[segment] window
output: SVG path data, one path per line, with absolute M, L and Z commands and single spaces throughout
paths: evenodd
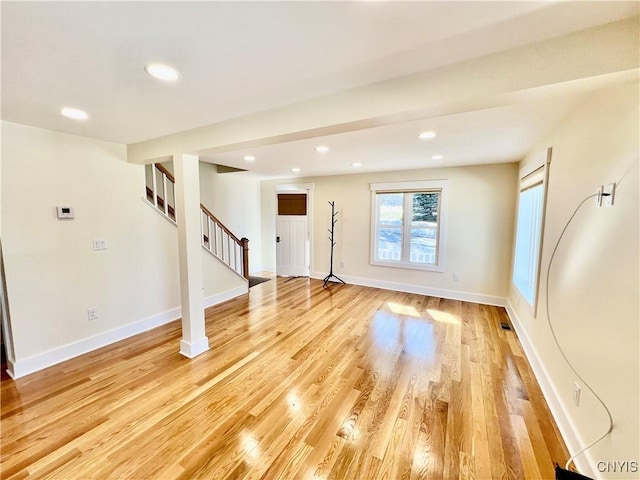
M 530 305 L 534 305 L 537 292 L 537 285 L 543 212 L 544 208 L 544 168 L 542 167 L 522 180 L 519 198 L 515 250 L 513 276 L 513 283 Z
M 444 210 L 447 181 L 427 181 L 425 182 L 403 182 L 371 185 L 372 195 L 372 230 L 371 263 L 375 265 L 442 271 L 444 219 Z

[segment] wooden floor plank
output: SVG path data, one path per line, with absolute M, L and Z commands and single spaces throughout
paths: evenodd
M 232 479 L 258 480 L 311 478 L 336 479 L 428 479 L 459 478 L 492 479 L 553 478 L 552 462 L 564 463 L 568 454 L 515 334 L 499 327 L 507 317 L 503 308 L 350 285 L 332 285 L 326 290 L 319 280 L 276 278 L 252 288 L 249 294 L 206 310 L 206 329 L 211 349 L 191 361 L 179 355 L 180 321 L 171 323 L 15 381 L 3 378 L 1 385 L 0 477 L 10 479 Z

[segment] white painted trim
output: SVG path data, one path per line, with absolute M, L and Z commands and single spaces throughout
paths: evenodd
M 237 297 L 248 293 L 248 281 L 246 281 L 246 285 L 243 285 L 227 291 L 209 296 L 203 299 L 203 307 L 206 308 L 219 304 Z
M 95 350 L 171 322 L 181 318 L 181 308 L 177 307 L 166 312 L 151 316 L 136 322 L 87 338 L 23 359 L 8 364 L 7 371 L 12 378 L 16 379 Z M 248 283 L 246 285 L 207 297 L 203 301 L 203 307 L 207 308 L 248 293 Z
M 274 265 L 263 265 L 263 271 L 268 272 L 274 273 L 275 275 L 276 270 L 276 266 Z
M 507 299 L 504 305 L 524 352 L 560 432 L 570 452 L 577 452 L 586 444 L 578 433 L 577 429 L 548 372 L 541 361 L 537 351 L 530 339 L 510 301 Z M 595 479 L 600 479 L 603 477 L 591 466 L 597 464 L 588 450 L 574 460 L 575 465 L 582 474 Z
M 402 292 L 418 294 L 482 304 L 500 306 L 505 306 L 505 299 L 502 297 L 459 291 L 434 288 L 416 285 L 370 279 L 339 274 L 339 277 L 347 283 L 358 285 Z M 323 279 L 327 275 L 319 272 L 312 272 L 311 278 L 318 279 Z
M 417 190 L 440 190 L 443 185 L 448 186 L 448 179 L 442 179 L 440 180 L 408 181 L 396 182 L 374 183 L 370 183 L 370 189 L 372 192 L 383 191 L 397 191 L 399 192 Z
M 9 376 L 10 377 L 15 380 L 17 378 L 14 373 L 15 370 L 14 363 L 8 359 L 7 360 L 7 367 L 6 372 Z
M 222 265 L 227 268 L 235 274 L 240 278 L 244 280 L 247 284 L 248 286 L 248 281 L 242 274 L 238 272 L 219 257 L 205 246 L 201 244 L 202 249 L 214 258 Z
M 278 193 L 305 193 L 307 196 L 307 224 L 308 246 L 308 250 L 309 272 L 312 272 L 314 268 L 314 225 L 313 208 L 314 204 L 313 199 L 314 183 L 301 183 L 297 184 L 280 184 L 275 186 L 275 194 L 273 199 L 275 206 L 275 214 L 276 230 L 277 232 L 278 204 Z M 277 273 L 277 266 L 275 266 L 272 271 Z M 276 264 L 277 262 L 277 245 L 276 247 Z
M 438 272 L 444 272 L 446 268 L 446 246 L 448 198 L 449 179 L 436 180 L 405 182 L 377 183 L 370 183 L 371 199 L 370 257 L 369 264 L 379 266 Z M 388 261 L 376 259 L 379 227 L 379 197 L 378 192 L 412 193 L 418 191 L 436 191 L 440 194 L 438 214 L 437 264 L 426 264 L 412 263 L 405 258 L 405 261 Z M 410 224 L 402 223 L 403 234 L 402 256 L 407 257 L 410 246 Z M 403 208 L 406 215 L 410 208 L 409 198 L 405 195 Z
M 161 217 L 163 218 L 175 227 L 177 223 L 167 215 L 166 215 L 161 211 L 152 203 L 148 201 L 145 197 L 141 197 L 141 200 L 154 211 Z
M 306 190 L 312 191 L 314 188 L 314 183 L 301 183 L 299 184 L 280 184 L 275 186 L 276 192 L 298 192 L 298 191 L 302 193 Z
M 165 312 L 125 325 L 109 331 L 68 344 L 36 355 L 14 361 L 12 378 L 16 379 L 92 351 L 171 322 L 180 318 L 180 308 L 175 308 Z
M 579 434 L 576 425 L 571 419 L 568 411 L 529 337 L 523 327 L 509 300 L 502 297 L 441 289 L 355 277 L 339 274 L 340 278 L 351 284 L 425 295 L 490 305 L 501 306 L 505 308 L 522 346 L 524 352 L 560 432 L 570 452 L 577 452 L 586 444 Z M 582 474 L 598 480 L 604 478 L 591 465 L 597 465 L 589 450 L 575 459 L 575 465 Z M 326 275 L 318 272 L 312 272 L 311 278 L 322 280 Z
M 208 350 L 209 350 L 208 337 L 205 336 L 192 343 L 188 342 L 183 339 L 180 342 L 180 354 L 188 358 L 193 358 Z
M 8 301 L 8 293 L 6 287 L 3 259 L 2 245 L 0 239 L 0 316 L 1 322 L 0 326 L 2 337 L 4 341 L 4 345 L 8 367 L 14 360 L 13 336 Z
M 414 270 L 429 271 L 433 272 L 442 273 L 445 271 L 444 266 L 435 265 L 431 264 L 423 264 L 407 262 L 393 261 L 381 261 L 375 259 L 375 246 L 371 250 L 371 255 L 370 264 L 374 266 L 381 266 L 391 268 L 407 269 Z M 375 235 L 372 235 L 372 242 L 375 242 Z

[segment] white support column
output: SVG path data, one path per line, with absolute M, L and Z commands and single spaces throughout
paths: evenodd
M 178 247 L 180 271 L 181 304 L 182 316 L 182 339 L 180 345 L 180 353 L 188 358 L 192 358 L 209 349 L 208 340 L 206 336 L 203 302 L 203 277 L 201 251 L 199 167 L 199 161 L 197 156 L 184 154 L 173 155 L 174 167 L 175 171 L 176 215 L 178 234 Z

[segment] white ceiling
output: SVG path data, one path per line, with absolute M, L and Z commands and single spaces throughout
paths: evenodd
M 125 144 L 138 142 L 342 90 L 431 69 L 638 14 L 638 2 L 264 2 L 2 2 L 2 119 Z M 308 174 L 347 173 L 352 162 L 363 162 L 363 169 L 405 168 L 398 163 L 401 157 L 410 165 L 420 165 L 434 153 L 441 153 L 451 163 L 511 161 L 520 158 L 546 128 L 565 114 L 578 97 L 574 96 L 563 101 L 528 103 L 332 136 L 322 143 L 331 143 L 332 151 L 320 163 L 306 152 L 317 142 L 313 140 L 263 147 L 252 152 L 233 152 L 216 155 L 207 160 L 237 166 L 239 155 L 253 153 L 260 159 L 249 167 L 262 175 L 290 175 L 290 166 L 299 166 Z M 143 65 L 156 60 L 173 65 L 182 73 L 181 81 L 169 86 L 147 77 Z M 64 105 L 84 109 L 92 117 L 84 123 L 60 117 L 59 111 Z M 435 128 L 440 133 L 434 142 L 416 142 L 417 130 Z
M 543 138 L 572 110 L 594 92 L 620 85 L 639 81 L 639 71 L 628 71 L 531 89 L 519 93 L 497 105 L 450 115 L 437 116 L 307 139 L 210 154 L 204 153 L 199 157 L 203 161 L 243 169 L 271 178 L 350 174 L 355 173 L 513 162 L 518 161 L 528 154 L 539 140 Z M 421 141 L 418 134 L 429 131 L 437 132 L 435 138 Z M 320 145 L 330 147 L 327 153 L 318 153 L 314 148 Z M 244 156 L 253 156 L 254 160 L 247 162 Z M 433 159 L 438 154 L 443 159 Z M 301 170 L 294 173 L 293 167 Z
M 278 178 L 293 176 L 292 168 L 301 168 L 294 176 L 309 176 L 358 173 L 367 171 L 401 170 L 434 167 L 492 163 L 513 162 L 525 156 L 541 136 L 574 106 L 579 97 L 573 96 L 568 98 L 547 100 L 543 102 L 516 104 L 368 129 L 360 130 L 317 138 L 217 154 L 205 158 L 210 162 L 259 172 L 267 177 Z M 438 136 L 429 140 L 422 140 L 417 137 L 422 131 L 436 131 Z M 326 153 L 318 153 L 314 147 L 318 145 L 325 145 L 331 149 Z M 244 160 L 244 155 L 253 155 L 256 159 L 252 163 Z M 443 160 L 433 159 L 433 155 L 443 155 Z

